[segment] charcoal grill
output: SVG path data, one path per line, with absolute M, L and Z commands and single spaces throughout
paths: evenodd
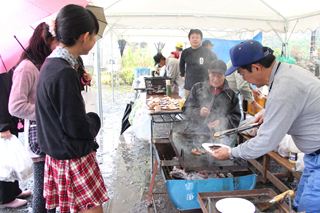
M 174 141 L 173 137 L 169 137 L 172 139 L 166 138 L 155 139 L 153 142 L 153 148 L 156 154 L 157 162 L 159 162 L 161 173 L 165 181 L 168 195 L 172 203 L 177 209 L 182 211 L 194 209 L 200 209 L 200 206 L 197 200 L 197 194 L 200 192 L 223 191 L 238 190 L 240 189 L 245 190 L 253 189 L 255 187 L 256 177 L 248 168 L 246 163 L 242 160 L 230 160 L 225 162 L 221 161 L 208 163 L 208 157 L 213 158 L 206 154 L 202 156 L 193 156 L 196 157 L 188 160 L 191 156 L 186 153 L 181 156 L 181 153 L 177 152 L 176 144 Z M 231 173 L 234 177 L 224 178 L 210 178 L 202 180 L 180 180 L 172 178 L 170 174 L 174 166 L 185 169 L 187 171 L 199 171 L 204 170 L 213 171 L 216 173 Z
M 205 151 L 202 147 L 202 143 L 212 142 L 223 143 L 229 143 L 225 141 L 222 141 L 228 138 L 221 139 L 218 141 L 213 141 L 209 135 L 201 134 L 189 134 L 176 132 L 172 132 L 170 136 L 169 140 L 179 160 L 181 167 L 188 171 L 213 170 L 219 172 L 225 173 L 237 171 L 248 171 L 248 166 L 247 161 L 241 159 L 229 160 L 222 160 L 224 161 L 214 159 L 210 154 L 206 153 L 200 155 L 195 155 L 191 153 L 191 149 L 195 148 L 199 149 L 205 152 Z

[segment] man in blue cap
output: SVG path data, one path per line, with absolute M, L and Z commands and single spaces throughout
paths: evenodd
M 301 151 L 305 153 L 304 162 L 305 167 L 295 197 L 294 205 L 299 212 L 320 212 L 320 123 L 320 81 L 309 71 L 295 65 L 277 62 L 273 54 L 273 50 L 267 47 L 263 47 L 259 42 L 252 40 L 247 40 L 233 47 L 230 51 L 230 57 L 233 66 L 227 70 L 226 75 L 230 74 L 237 70 L 245 80 L 260 87 L 260 86 L 269 85 L 269 94 L 264 114 L 260 116 L 256 117 L 256 121 L 263 122 L 259 129 L 257 136 L 233 148 L 221 148 L 214 151 L 213 157 L 221 160 L 233 158 L 253 159 L 261 156 L 275 149 L 286 133 L 291 135 L 296 145 Z

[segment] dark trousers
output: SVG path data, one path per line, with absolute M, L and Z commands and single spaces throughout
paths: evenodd
M 18 181 L 12 182 L 8 182 L 0 181 L 0 204 L 5 204 L 10 202 L 14 200 L 22 191 L 19 187 L 19 185 Z
M 44 213 L 46 212 L 45 205 L 45 200 L 43 196 L 43 192 L 44 174 L 44 161 L 40 161 L 42 162 L 34 162 L 33 165 L 34 183 L 33 192 L 33 196 L 32 203 L 33 213 Z

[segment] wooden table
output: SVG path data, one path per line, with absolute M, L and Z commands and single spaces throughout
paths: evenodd
M 283 192 L 290 189 L 289 187 L 282 182 L 280 178 L 283 177 L 293 177 L 298 179 L 299 180 L 301 176 L 301 172 L 297 172 L 295 168 L 295 164 L 290 162 L 289 161 L 288 159 L 281 156 L 277 153 L 273 151 L 272 151 L 262 156 L 262 162 L 260 159 L 260 161 L 256 159 L 248 160 L 248 162 L 260 172 L 262 177 L 262 182 L 265 183 L 269 181 L 278 189 L 282 192 Z M 277 164 L 283 168 L 285 168 L 287 172 L 285 173 L 272 173 L 270 169 L 270 160 L 274 160 Z M 239 136 L 242 137 L 242 141 L 244 141 L 250 139 L 250 137 L 242 135 Z

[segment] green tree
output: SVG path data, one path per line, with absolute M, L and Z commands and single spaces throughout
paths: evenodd
M 144 45 L 142 49 L 139 45 L 132 44 L 134 45 L 127 45 L 127 47 L 123 55 L 122 60 L 122 67 L 120 72 L 120 76 L 121 82 L 119 82 L 123 84 L 127 84 L 131 85 L 134 79 L 134 70 L 139 67 L 145 67 L 149 68 L 153 66 L 153 60 L 152 56 L 148 51 L 148 50 Z

